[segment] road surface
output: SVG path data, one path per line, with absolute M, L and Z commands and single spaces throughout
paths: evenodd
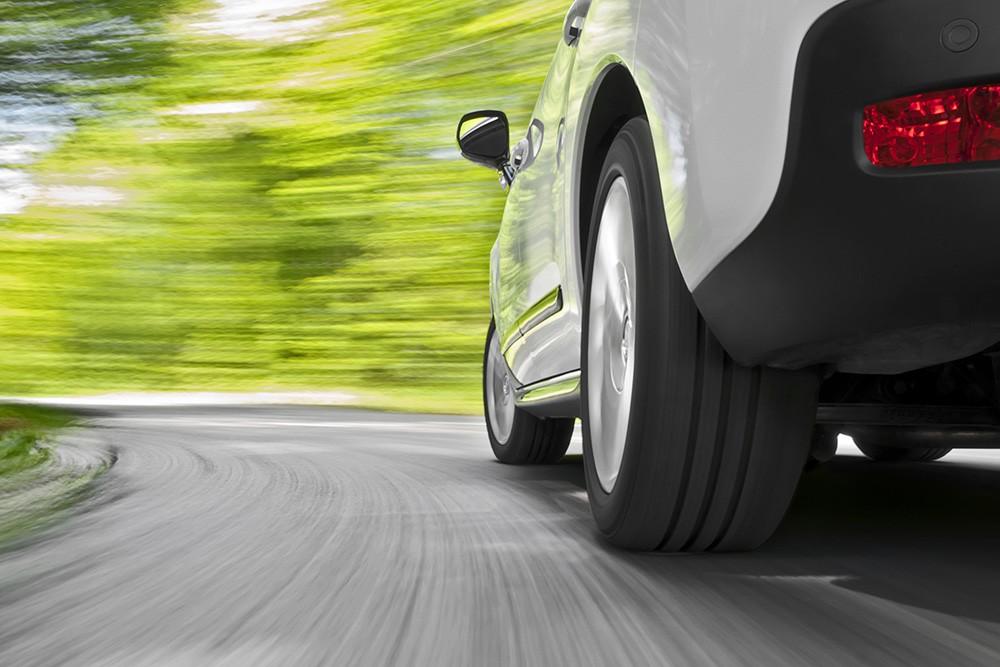
M 805 477 L 788 518 L 772 542 L 754 554 L 697 556 L 635 555 L 609 548 L 595 532 L 587 506 L 579 454 L 554 467 L 515 468 L 493 463 L 480 420 L 390 415 L 338 409 L 202 407 L 116 410 L 93 418 L 95 446 L 111 447 L 119 458 L 92 497 L 66 520 L 24 545 L 0 553 L 0 665 L 574 665 L 675 664 L 842 665 L 999 664 L 1000 651 L 1000 457 L 992 452 L 954 454 L 940 463 L 885 466 L 848 455 Z

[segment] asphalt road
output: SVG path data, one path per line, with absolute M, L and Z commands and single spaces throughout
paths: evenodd
M 553 467 L 515 468 L 493 463 L 479 420 L 385 415 L 343 409 L 263 408 L 125 409 L 95 419 L 94 445 L 112 447 L 119 459 L 89 501 L 56 527 L 15 549 L 0 553 L 0 665 L 575 665 L 674 664 L 843 665 L 1000 664 L 1000 454 L 960 452 L 937 464 L 877 465 L 849 455 L 804 478 L 789 517 L 771 543 L 753 554 L 697 556 L 635 555 L 609 548 L 595 532 L 589 515 L 578 454 Z

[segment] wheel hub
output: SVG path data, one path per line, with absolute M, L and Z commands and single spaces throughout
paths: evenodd
M 515 411 L 515 404 L 508 367 L 501 352 L 498 337 L 495 330 L 490 340 L 490 349 L 485 370 L 486 401 L 488 417 L 494 436 L 499 444 L 506 445 L 513 426 Z
M 628 287 L 628 283 L 623 265 L 619 264 L 618 269 L 622 277 L 619 283 L 619 308 L 620 312 L 616 313 L 615 326 L 611 330 L 617 332 L 616 337 L 618 344 L 618 354 L 611 354 L 608 359 L 610 376 L 615 390 L 618 394 L 622 394 L 625 388 L 625 382 L 631 353 L 631 349 L 634 344 L 634 330 L 632 323 L 629 303 L 631 298 Z M 613 345 L 609 345 L 609 349 L 613 351 Z
M 632 399 L 634 370 L 637 363 L 635 349 L 635 318 L 642 315 L 636 312 L 636 263 L 632 214 L 629 192 L 624 178 L 619 177 L 611 186 L 604 204 L 596 243 L 590 290 L 587 349 L 587 408 L 591 447 L 597 474 L 604 492 L 611 493 L 615 487 L 623 459 Z

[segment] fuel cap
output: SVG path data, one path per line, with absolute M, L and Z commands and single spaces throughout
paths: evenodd
M 941 41 L 943 46 L 950 51 L 957 53 L 963 52 L 969 50 L 977 43 L 979 36 L 979 29 L 976 23 L 968 19 L 956 19 L 945 26 L 941 34 Z

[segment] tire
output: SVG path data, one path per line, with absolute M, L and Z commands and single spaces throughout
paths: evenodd
M 488 332 L 483 365 L 483 397 L 488 437 L 495 456 L 502 464 L 551 464 L 559 461 L 567 450 L 574 430 L 575 420 L 564 418 L 539 418 L 516 406 L 514 402 L 514 389 L 508 366 L 500 351 L 499 339 L 492 321 Z
M 616 546 L 641 551 L 747 551 L 760 545 L 773 533 L 789 505 L 809 452 L 819 384 L 816 374 L 739 366 L 727 355 L 704 322 L 680 273 L 669 239 L 649 126 L 644 118 L 628 122 L 612 143 L 600 177 L 589 241 L 583 310 L 582 396 L 585 474 L 592 513 L 601 532 Z
M 855 441 L 856 446 L 867 457 L 873 461 L 883 463 L 924 462 L 931 462 L 939 460 L 951 452 L 952 448 L 916 448 L 883 446 Z

